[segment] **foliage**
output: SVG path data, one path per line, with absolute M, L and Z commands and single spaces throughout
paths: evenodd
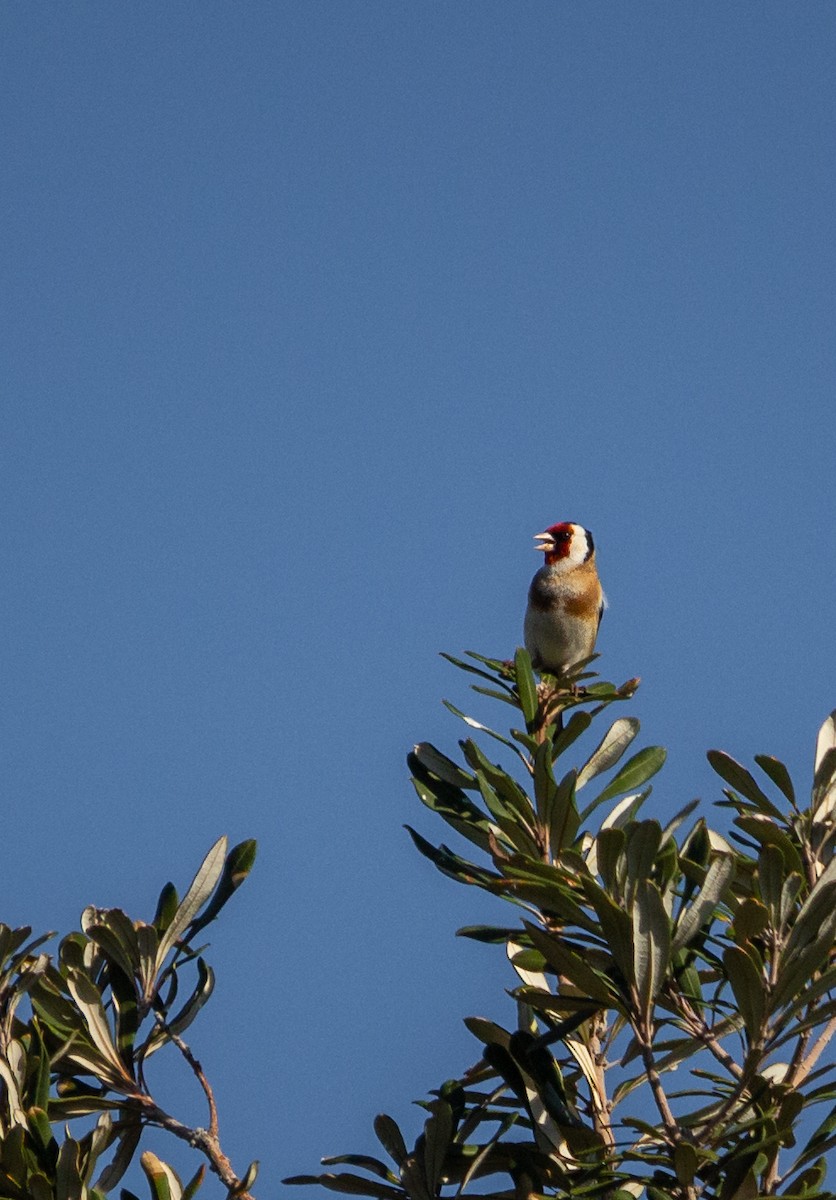
M 239 1180 L 221 1149 L 214 1096 L 200 1066 L 181 1037 L 213 992 L 214 976 L 194 941 L 245 879 L 255 858 L 255 843 L 249 840 L 228 851 L 223 837 L 211 849 L 181 901 L 172 883 L 163 888 L 153 922 L 133 921 L 120 909 L 87 908 L 82 915 L 81 930 L 65 936 L 54 958 L 39 949 L 53 934 L 30 940 L 31 929 L 0 926 L 0 1200 L 103 1200 L 118 1184 L 138 1148 L 144 1128 L 161 1127 L 199 1150 L 233 1196 L 246 1197 L 255 1177 L 256 1163 Z M 209 1109 L 208 1129 L 190 1129 L 158 1105 L 148 1087 L 145 1071 L 148 1058 L 168 1046 L 176 1047 L 203 1090 Z M 202 1183 L 203 1165 L 185 1187 L 170 1166 L 146 1150 L 140 1160 L 154 1200 L 190 1200 Z M 96 1118 L 88 1131 L 72 1136 L 67 1125 L 62 1138 L 53 1126 L 83 1118 Z M 121 1189 L 122 1200 L 137 1200 L 131 1193 Z
M 473 654 L 453 664 L 479 677 L 474 690 L 511 706 L 521 727 L 501 735 L 448 705 L 483 741 L 463 739 L 459 764 L 428 743 L 417 745 L 408 759 L 418 797 L 476 849 L 476 862 L 409 830 L 416 846 L 447 876 L 513 903 L 521 922 L 508 927 L 471 926 L 460 934 L 504 946 L 517 974 L 518 1027 L 509 1031 L 482 1017 L 465 1022 L 482 1047 L 477 1063 L 426 1101 L 427 1122 L 411 1149 L 392 1118 L 380 1115 L 374 1128 L 390 1162 L 362 1154 L 322 1160 L 332 1171 L 287 1180 L 385 1200 L 424 1200 L 467 1191 L 476 1180 L 487 1180 L 486 1198 L 539 1194 L 612 1199 L 753 1200 L 760 1196 L 823 1197 L 827 1153 L 836 1145 L 836 1084 L 824 1054 L 836 1026 L 836 856 L 836 712 L 819 733 L 810 804 L 800 805 L 785 765 L 768 755 L 755 758 L 759 777 L 719 750 L 708 758 L 726 786 L 720 805 L 731 809 L 733 830 L 723 838 L 689 804 L 666 825 L 639 816 L 665 752 L 648 746 L 624 760 L 640 729 L 635 717 L 617 717 L 586 761 L 566 766 L 591 721 L 634 693 L 638 680 L 619 688 L 595 681 L 582 664 L 571 677 L 535 681 L 527 653 L 519 651 L 512 665 Z M 489 743 L 506 763 L 500 766 L 482 747 Z

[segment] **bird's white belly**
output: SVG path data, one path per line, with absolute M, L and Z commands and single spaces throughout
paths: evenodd
M 525 644 L 534 662 L 543 669 L 557 673 L 561 672 L 592 653 L 594 645 L 594 629 L 590 629 L 589 621 L 563 613 L 558 617 L 554 612 L 533 610 L 526 614 L 524 629 Z

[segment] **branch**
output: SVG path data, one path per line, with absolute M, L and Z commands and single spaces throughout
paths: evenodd
M 168 1027 L 162 1017 L 157 1013 L 157 1023 L 181 1053 L 197 1079 L 206 1098 L 209 1112 L 209 1129 L 191 1128 L 170 1115 L 158 1105 L 150 1095 L 143 1093 L 137 1094 L 136 1099 L 141 1108 L 146 1122 L 161 1127 L 200 1151 L 208 1160 L 210 1167 L 227 1189 L 228 1195 L 236 1200 L 255 1200 L 250 1192 L 245 1190 L 244 1183 L 236 1174 L 229 1159 L 222 1150 L 219 1138 L 218 1112 L 213 1090 L 200 1064 L 184 1041 Z

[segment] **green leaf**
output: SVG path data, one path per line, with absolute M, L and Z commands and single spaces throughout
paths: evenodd
M 440 780 L 425 781 L 413 775 L 412 783 L 421 802 L 431 810 L 435 812 L 455 830 L 486 853 L 490 851 L 490 834 L 496 836 L 499 830 L 477 806 L 461 791 Z
M 744 949 L 734 946 L 728 946 L 723 953 L 723 961 L 737 1005 L 744 1022 L 750 1045 L 759 1041 L 764 1023 L 765 1013 L 764 979 L 751 954 Z
M 232 848 L 226 857 L 221 874 L 210 901 L 201 915 L 192 921 L 188 936 L 192 938 L 202 929 L 216 918 L 223 907 L 248 876 L 254 864 L 257 852 L 257 843 L 255 839 L 246 839 Z
M 380 1160 L 372 1156 L 359 1154 L 344 1154 L 342 1155 L 323 1157 L 321 1161 L 323 1165 L 328 1166 L 346 1165 L 365 1170 L 377 1175 L 392 1184 L 397 1184 L 397 1178 L 391 1170 Z
M 560 856 L 573 843 L 580 824 L 580 818 L 577 810 L 575 790 L 576 786 L 576 775 L 574 770 L 570 770 L 561 780 L 554 795 L 550 823 L 550 838 L 552 853 Z
M 188 999 L 175 1016 L 167 1020 L 164 1026 L 156 1028 L 148 1039 L 145 1057 L 149 1057 L 171 1040 L 171 1035 L 181 1035 L 192 1023 L 211 996 L 215 986 L 215 974 L 202 957 L 197 957 L 198 979 L 193 991 Z
M 724 896 L 734 876 L 735 870 L 734 856 L 721 854 L 714 857 L 709 867 L 697 898 L 686 908 L 679 915 L 672 943 L 672 951 L 676 953 L 690 944 L 706 923 L 710 920 Z
M 138 1120 L 133 1123 L 126 1124 L 119 1137 L 117 1149 L 109 1164 L 105 1167 L 95 1184 L 96 1189 L 106 1192 L 112 1190 L 122 1178 L 129 1165 L 138 1146 L 143 1128 Z
M 627 762 L 595 800 L 594 807 L 621 794 L 635 789 L 643 784 L 660 770 L 666 759 L 666 750 L 660 746 L 651 746 L 640 751 Z
M 434 747 L 431 743 L 423 742 L 415 745 L 412 754 L 417 762 L 427 771 L 453 787 L 465 790 L 472 790 L 476 788 L 475 777 L 464 770 Z
M 453 1127 L 452 1109 L 448 1103 L 441 1099 L 430 1102 L 431 1115 L 424 1126 L 424 1172 L 429 1192 L 434 1195 L 443 1176 L 445 1164 L 454 1132 Z
M 139 969 L 139 955 L 135 930 L 133 924 L 124 912 L 118 909 L 98 909 L 91 906 L 85 909 L 82 915 L 82 929 L 101 949 L 107 958 L 121 970 L 128 980 L 132 980 Z
M 754 760 L 759 767 L 765 772 L 772 782 L 782 793 L 792 806 L 796 807 L 796 800 L 793 785 L 787 768 L 783 762 L 771 756 L 763 755 L 755 755 Z
M 681 1141 L 674 1146 L 673 1153 L 673 1159 L 674 1167 L 678 1181 L 684 1189 L 690 1189 L 693 1185 L 698 1165 L 698 1157 L 697 1150 L 691 1142 Z
M 661 826 L 654 818 L 634 823 L 627 831 L 626 851 L 627 871 L 626 896 L 628 905 L 630 904 L 633 890 L 639 882 L 650 879 L 654 872 L 654 867 L 657 862 L 661 843 Z
M 791 838 L 775 821 L 761 814 L 738 815 L 734 821 L 735 825 L 753 838 L 759 846 L 774 845 L 781 851 L 789 869 L 803 876 L 804 866 L 799 851 Z
M 206 1167 L 202 1164 L 198 1169 L 195 1174 L 183 1190 L 182 1200 L 192 1200 L 202 1184 L 206 1173 Z
M 529 733 L 536 724 L 539 703 L 536 683 L 534 678 L 530 655 L 526 649 L 517 647 L 514 660 L 517 689 L 521 708 Z
M 115 1077 L 123 1082 L 132 1082 L 126 1071 L 114 1042 L 103 1004 L 101 993 L 89 977 L 80 971 L 72 970 L 67 975 L 67 986 L 81 1013 L 93 1043 L 112 1069 Z
M 381 1144 L 400 1169 L 408 1158 L 407 1147 L 397 1123 L 389 1115 L 381 1113 L 376 1116 L 374 1122 L 374 1131 Z
M 153 1200 L 182 1200 L 182 1186 L 178 1177 L 171 1167 L 160 1159 L 152 1152 L 145 1150 L 140 1157 L 140 1163 L 152 1190 Z
M 163 888 L 159 897 L 153 923 L 159 933 L 163 933 L 168 927 L 173 919 L 179 904 L 178 894 L 174 885 L 169 881 Z
M 465 652 L 475 659 L 491 666 L 491 673 L 486 671 L 445 652 L 440 652 L 440 656 L 458 668 L 468 673 L 476 675 L 494 684 L 502 683 L 502 679 L 506 677 L 504 670 L 498 660 L 493 660 L 485 658 L 472 652 Z M 496 677 L 502 671 L 501 679 Z
M 348 1173 L 332 1174 L 328 1173 L 316 1176 L 304 1175 L 285 1178 L 282 1182 L 287 1185 L 309 1184 L 318 1184 L 325 1188 L 339 1193 L 374 1197 L 380 1200 L 404 1200 L 404 1192 L 399 1188 L 389 1187 L 381 1183 Z
M 640 723 L 638 719 L 631 717 L 617 719 L 606 733 L 596 749 L 578 773 L 578 791 L 593 778 L 609 769 L 617 763 L 640 730 Z
M 615 962 L 628 984 L 635 982 L 633 954 L 633 934 L 630 916 L 620 905 L 616 904 L 604 890 L 593 880 L 585 877 L 581 882 L 590 902 L 593 906 L 600 922 L 602 934 Z
M 79 1143 L 68 1136 L 60 1147 L 56 1169 L 56 1200 L 83 1200 L 84 1188 L 79 1166 Z
M 836 710 L 833 710 L 818 731 L 814 764 L 814 775 L 819 775 L 825 759 L 830 752 L 836 749 Z
M 748 770 L 726 753 L 718 750 L 710 750 L 707 754 L 707 758 L 714 771 L 737 792 L 751 802 L 764 814 L 775 819 L 781 819 L 783 815 L 778 807 L 772 803 L 758 785 Z
M 257 1177 L 260 1165 L 258 1160 L 254 1160 L 249 1165 L 243 1177 L 240 1182 L 240 1186 L 237 1190 L 237 1193 L 249 1192 Z
M 649 1019 L 656 998 L 664 982 L 669 968 L 671 948 L 670 923 L 659 890 L 653 882 L 641 878 L 636 889 L 632 913 L 634 956 L 634 977 L 645 1019 Z
M 466 938 L 487 944 L 504 945 L 510 937 L 518 936 L 519 931 L 508 927 L 499 927 L 482 925 L 460 927 L 454 936 Z
M 170 924 L 161 937 L 157 955 L 157 970 L 159 971 L 169 952 L 194 919 L 210 897 L 224 869 L 227 845 L 227 839 L 225 835 L 217 840 L 204 860 L 175 914 Z
M 788 959 L 801 947 L 819 937 L 821 924 L 833 912 L 836 883 L 836 857 L 834 857 L 811 889 L 800 909 L 784 949 L 784 954 Z
M 552 755 L 555 760 L 567 750 L 585 731 L 591 723 L 592 717 L 590 713 L 581 709 L 572 714 L 562 730 L 554 738 L 552 744 Z
M 775 1009 L 791 1002 L 818 969 L 822 968 L 831 952 L 836 935 L 836 890 L 832 884 L 818 899 L 817 904 L 804 913 L 804 921 L 800 915 L 780 956 L 779 980 L 773 993 L 773 1004 Z M 803 935 L 794 943 L 795 932 L 802 923 L 805 934 L 815 929 L 815 934 L 805 944 Z
M 444 874 L 460 882 L 485 887 L 497 882 L 501 882 L 501 876 L 487 871 L 454 854 L 443 844 L 437 847 L 433 846 L 410 826 L 405 827 L 417 849 L 426 857 Z
M 613 989 L 611 983 L 604 974 L 595 970 L 586 958 L 573 950 L 561 935 L 552 935 L 545 932 L 535 925 L 525 922 L 525 927 L 532 941 L 554 972 L 567 978 L 583 993 L 593 999 L 605 1004 L 611 1003 L 613 999 Z

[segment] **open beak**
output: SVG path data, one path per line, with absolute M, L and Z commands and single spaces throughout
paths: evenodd
M 539 552 L 545 552 L 554 548 L 554 539 L 552 534 L 547 532 L 544 532 L 534 535 L 534 539 L 537 544 L 534 548 Z

